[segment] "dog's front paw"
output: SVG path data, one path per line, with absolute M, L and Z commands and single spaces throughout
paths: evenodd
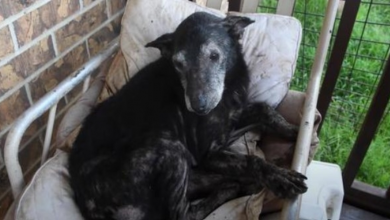
M 281 198 L 292 198 L 299 194 L 305 193 L 307 191 L 307 187 L 304 180 L 308 179 L 303 175 L 295 171 L 281 168 L 276 168 L 275 172 L 269 173 L 265 180 L 265 186 L 270 190 L 277 196 Z

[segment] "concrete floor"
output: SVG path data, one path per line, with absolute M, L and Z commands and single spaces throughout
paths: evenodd
M 340 220 L 390 220 L 389 218 L 386 218 L 381 216 L 355 207 L 347 204 L 343 204 L 341 216 Z

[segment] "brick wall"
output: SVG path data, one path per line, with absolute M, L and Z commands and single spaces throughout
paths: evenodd
M 127 0 L 1 0 L 0 9 L 0 145 L 0 219 L 2 219 L 12 200 L 7 176 L 5 171 L 2 154 L 5 138 L 10 127 L 16 118 L 71 73 L 87 61 L 90 57 L 94 55 L 118 35 L 120 27 L 120 20 Z M 23 170 L 27 178 L 33 174 L 39 164 L 40 154 L 42 150 L 42 141 L 48 114 L 46 114 L 34 122 L 28 129 L 23 139 L 19 156 Z M 80 88 L 75 92 L 68 94 L 58 105 L 57 116 L 58 120 L 79 94 Z

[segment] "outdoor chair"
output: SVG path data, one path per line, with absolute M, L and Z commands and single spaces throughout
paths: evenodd
M 293 200 L 278 199 L 266 189 L 255 195 L 246 196 L 227 202 L 212 213 L 205 219 L 260 219 L 283 219 L 311 219 L 315 220 L 330 219 L 339 220 L 343 197 L 343 186 L 340 167 L 334 164 L 312 161 L 319 142 L 316 132 L 322 117 L 316 109 L 320 81 L 338 5 L 338 0 L 329 0 L 326 15 L 306 92 L 288 90 L 295 70 L 302 33 L 302 28 L 298 20 L 290 16 L 293 6 L 287 1 L 279 0 L 278 14 L 262 14 L 256 13 L 258 1 L 250 0 L 242 1 L 239 12 L 228 12 L 229 3 L 225 0 L 200 0 L 195 3 L 185 0 L 129 0 L 124 13 L 120 38 L 113 41 L 107 47 L 41 99 L 16 120 L 7 137 L 5 148 L 5 161 L 15 201 L 9 210 L 5 219 L 75 219 L 83 219 L 75 204 L 68 180 L 67 161 L 68 153 L 84 119 L 95 105 L 113 94 L 119 89 L 141 68 L 160 57 L 158 50 L 146 49 L 144 45 L 165 33 L 173 31 L 184 18 L 196 11 L 203 11 L 224 17 L 227 13 L 250 17 L 256 22 L 246 28 L 242 40 L 244 57 L 249 67 L 250 77 L 249 99 L 253 102 L 265 102 L 278 110 L 289 122 L 300 125 L 300 132 L 296 143 L 268 135 L 248 132 L 233 144 L 235 149 L 242 153 L 256 155 L 281 166 L 290 168 L 307 175 L 308 192 Z M 29 183 L 25 183 L 18 159 L 18 150 L 23 134 L 29 125 L 46 111 L 50 111 L 42 158 L 42 164 Z M 51 139 L 57 103 L 64 95 L 84 82 L 84 92 L 79 100 L 68 110 L 57 129 L 53 143 Z M 47 160 L 52 144 L 56 148 L 55 153 Z M 110 66 L 101 66 L 101 62 L 111 58 Z M 94 78 L 90 86 L 88 82 L 90 77 Z

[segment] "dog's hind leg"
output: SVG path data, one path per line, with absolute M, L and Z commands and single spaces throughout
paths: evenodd
M 141 207 L 150 203 L 154 205 L 141 209 L 138 220 L 158 219 L 169 220 L 201 220 L 218 207 L 227 201 L 237 197 L 240 192 L 240 186 L 236 183 L 220 183 L 217 190 L 211 189 L 212 193 L 198 203 L 191 204 L 188 195 L 192 189 L 188 189 L 189 181 L 207 176 L 208 180 L 202 184 L 217 183 L 209 180 L 213 179 L 218 182 L 224 178 L 219 179 L 218 175 L 196 175 L 191 179 L 190 165 L 191 156 L 187 150 L 181 142 L 164 139 L 152 144 L 153 147 L 138 150 L 136 154 L 132 154 L 134 159 L 128 170 L 131 173 L 129 177 L 131 181 L 140 182 L 137 184 L 132 184 L 132 188 L 139 192 L 145 190 L 150 191 L 143 196 L 146 197 L 152 195 L 150 198 L 136 198 L 132 203 L 122 206 L 114 215 L 114 219 L 135 219 L 130 217 L 136 213 L 134 207 Z M 146 182 L 135 181 L 136 177 L 141 177 Z M 146 199 L 146 203 L 141 202 Z
M 162 140 L 160 144 L 156 147 L 153 150 L 157 157 L 156 161 L 152 165 L 157 172 L 153 174 L 152 187 L 151 189 L 157 192 L 157 198 L 159 198 L 159 202 L 164 208 L 168 214 L 168 220 L 188 220 L 188 211 L 190 204 L 186 194 L 187 192 L 189 169 L 190 154 L 182 143 L 178 141 Z
M 236 183 L 223 183 L 219 185 L 218 190 L 213 190 L 211 194 L 197 203 L 191 204 L 188 198 L 189 188 L 188 189 L 189 181 L 195 180 L 189 177 L 193 174 L 189 169 L 189 161 L 192 159 L 187 150 L 180 142 L 164 140 L 162 145 L 159 146 L 154 149 L 155 154 L 157 157 L 157 161 L 154 165 L 158 173 L 155 182 L 159 184 L 154 185 L 160 193 L 159 198 L 164 198 L 161 201 L 168 210 L 169 216 L 168 220 L 203 220 L 211 212 L 227 201 L 237 197 L 240 191 L 240 186 Z M 198 174 L 192 177 L 199 178 L 203 178 L 207 176 L 208 180 L 202 185 L 219 182 L 225 178 L 221 178 L 217 175 L 203 174 Z
M 88 219 L 144 220 L 154 219 L 157 220 L 187 220 L 190 203 L 187 198 L 186 194 L 188 182 L 188 171 L 189 167 L 188 150 L 178 141 L 160 140 L 147 144 L 149 145 L 130 152 L 117 152 L 107 159 L 102 159 L 94 163 L 90 163 L 76 173 L 80 175 L 77 187 L 78 202 L 84 212 L 84 216 Z M 81 186 L 79 182 L 84 182 Z
M 260 128 L 260 130 L 269 133 L 273 133 L 281 136 L 287 139 L 292 140 L 296 140 L 299 129 L 298 126 L 291 124 L 284 119 L 277 111 L 268 105 L 264 103 L 255 103 L 245 108 L 241 115 L 239 122 L 238 129 L 247 127 L 252 128 Z
M 233 176 L 237 178 L 252 178 L 258 182 L 259 189 L 262 185 L 263 186 L 271 190 L 276 196 L 284 198 L 291 198 L 298 194 L 306 192 L 307 188 L 304 180 L 307 178 L 303 175 L 294 171 L 278 167 L 256 156 L 235 154 L 227 151 L 220 150 L 215 152 L 210 153 L 205 161 L 201 166 L 210 171 L 225 175 Z

